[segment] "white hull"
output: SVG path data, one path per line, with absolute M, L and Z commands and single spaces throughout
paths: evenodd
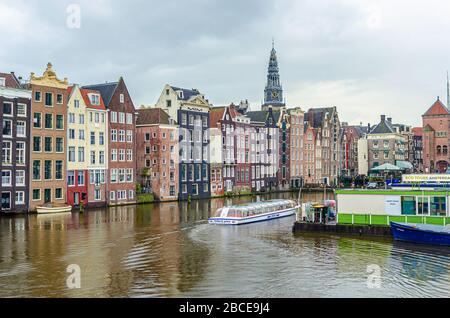
M 72 206 L 64 206 L 62 207 L 37 207 L 36 209 L 38 214 L 48 214 L 63 213 L 67 213 L 72 211 Z
M 258 222 L 267 221 L 280 218 L 291 216 L 295 214 L 298 207 L 290 209 L 279 211 L 272 212 L 250 217 L 242 218 L 221 218 L 219 217 L 215 218 L 211 218 L 207 221 L 211 224 L 222 225 L 240 225 Z

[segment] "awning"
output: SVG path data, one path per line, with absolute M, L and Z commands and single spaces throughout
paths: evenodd
M 410 162 L 406 161 L 398 161 L 396 162 L 396 166 L 397 166 L 403 170 L 413 169 L 413 165 Z
M 398 171 L 403 170 L 397 166 L 393 165 L 389 163 L 386 163 L 384 164 L 371 169 L 371 171 Z

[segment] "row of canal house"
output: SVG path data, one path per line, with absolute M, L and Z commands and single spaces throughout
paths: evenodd
M 0 73 L 0 96 L 2 132 L 1 138 L 2 152 L 1 212 L 17 212 L 34 211 L 36 207 L 47 203 L 58 204 L 68 203 L 74 206 L 98 206 L 136 203 L 135 182 L 136 167 L 135 152 L 136 112 L 130 95 L 122 77 L 117 82 L 86 86 L 71 85 L 67 78 L 59 79 L 50 62 L 41 77 L 32 72 L 28 81 L 24 81 L 18 78 L 12 73 Z

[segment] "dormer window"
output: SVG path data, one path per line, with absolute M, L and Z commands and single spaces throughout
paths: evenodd
M 6 86 L 6 79 L 2 77 L 0 77 L 0 86 L 4 86 L 2 87 Z
M 90 94 L 90 98 L 91 104 L 96 105 L 100 105 L 100 95 L 96 94 Z

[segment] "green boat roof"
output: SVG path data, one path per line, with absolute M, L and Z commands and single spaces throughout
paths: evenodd
M 438 195 L 443 196 L 450 195 L 450 191 L 421 190 L 360 190 L 346 189 L 341 190 L 335 190 L 335 194 L 340 195 L 338 194 L 355 195 L 430 195 L 428 196 Z

